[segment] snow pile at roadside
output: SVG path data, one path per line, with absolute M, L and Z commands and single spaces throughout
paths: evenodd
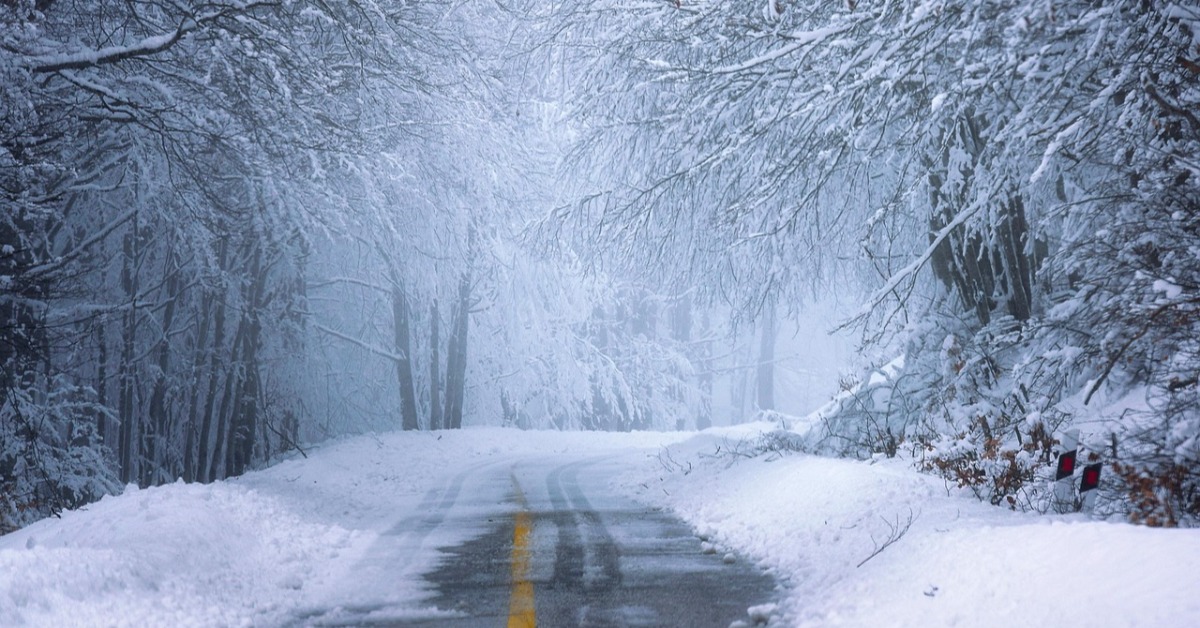
M 82 511 L 64 513 L 61 520 L 46 520 L 2 538 L 0 554 L 0 625 L 192 625 L 201 618 L 208 625 L 233 625 L 270 620 L 274 613 L 300 597 L 303 583 L 326 576 L 315 567 L 336 558 L 356 538 L 354 533 L 340 527 L 306 522 L 278 501 L 238 486 L 225 483 L 207 486 L 182 484 L 138 491 L 134 486 L 119 497 L 108 497 Z
M 466 469 L 531 454 L 606 451 L 620 448 L 655 447 L 681 439 L 679 434 L 589 434 L 541 433 L 493 428 L 430 433 L 398 433 L 347 439 L 243 477 L 207 485 L 176 484 L 143 490 L 132 489 L 56 519 L 47 519 L 0 538 L 0 626 L 273 626 L 294 621 L 309 609 L 338 604 L 346 593 L 347 575 L 388 528 L 413 515 L 425 493 Z M 411 578 L 377 583 L 405 617 L 426 616 L 423 585 L 418 572 L 436 556 L 432 549 L 415 556 Z
M 1164 530 L 1088 520 L 1084 515 L 1046 516 L 1017 513 L 983 504 L 936 479 L 912 471 L 904 461 L 856 462 L 795 454 L 749 458 L 727 453 L 772 426 L 767 424 L 736 430 L 715 431 L 669 448 L 662 458 L 672 461 L 650 482 L 631 476 L 623 479 L 627 488 L 644 499 L 673 509 L 713 543 L 758 561 L 783 581 L 789 592 L 780 609 L 789 626 L 1013 626 L 1056 625 L 1068 620 L 1072 625 L 1121 626 L 1200 625 L 1200 585 L 1195 566 L 1200 563 L 1200 530 Z

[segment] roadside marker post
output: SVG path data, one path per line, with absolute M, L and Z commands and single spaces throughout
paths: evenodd
M 1082 502 L 1082 510 L 1086 512 L 1091 512 L 1094 506 L 1101 472 L 1101 463 L 1095 462 L 1084 467 L 1080 484 L 1080 494 Z
M 1056 474 L 1053 490 L 1053 507 L 1056 512 L 1062 513 L 1072 512 L 1076 510 L 1074 490 L 1072 479 L 1076 465 L 1078 441 L 1078 429 L 1072 429 L 1064 431 L 1060 441 L 1061 449 L 1058 458 Z

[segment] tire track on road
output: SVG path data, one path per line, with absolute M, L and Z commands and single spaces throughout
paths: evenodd
M 598 563 L 599 573 L 590 588 L 599 591 L 606 591 L 620 587 L 623 579 L 621 573 L 618 547 L 608 529 L 579 486 L 578 477 L 581 470 L 585 467 L 593 465 L 600 460 L 579 462 L 568 467 L 566 472 L 567 486 L 566 491 L 575 510 L 584 521 L 588 530 L 589 546 L 593 548 L 596 563 Z
M 552 626 L 598 626 L 621 625 L 614 621 L 622 578 L 620 570 L 619 551 L 609 531 L 577 484 L 580 471 L 602 459 L 592 459 L 561 465 L 546 475 L 546 484 L 552 510 L 550 516 L 558 532 L 552 581 L 547 585 L 556 593 L 543 603 L 544 609 L 538 613 Z
M 379 571 L 382 577 L 409 577 L 413 569 L 419 566 L 414 559 L 423 548 L 429 535 L 440 526 L 457 503 L 468 480 L 490 467 L 511 463 L 510 459 L 479 463 L 460 472 L 441 486 L 428 490 L 415 508 L 413 514 L 400 520 L 379 534 L 379 538 L 367 548 L 352 571 L 359 572 Z M 388 604 L 380 602 L 351 604 L 301 610 L 292 625 L 352 626 L 376 623 L 365 619 L 368 615 L 386 608 Z M 395 572 L 388 574 L 389 566 L 400 566 Z

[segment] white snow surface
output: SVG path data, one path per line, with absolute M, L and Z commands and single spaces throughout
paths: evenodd
M 915 472 L 899 461 L 856 462 L 799 455 L 750 458 L 714 455 L 775 426 L 765 423 L 690 435 L 527 432 L 494 428 L 435 433 L 399 433 L 346 439 L 238 479 L 207 485 L 178 484 L 126 493 L 0 537 L 0 626 L 269 626 L 295 622 L 308 609 L 325 608 L 387 589 L 389 618 L 436 616 L 420 574 L 436 565 L 437 547 L 458 544 L 467 531 L 433 533 L 411 552 L 405 577 L 380 583 L 361 576 L 364 554 L 390 527 L 415 515 L 424 494 L 465 470 L 548 454 L 623 455 L 628 473 L 612 480 L 613 486 L 649 504 L 671 507 L 709 542 L 768 568 L 784 584 L 772 624 L 803 626 L 984 626 L 1055 625 L 1067 617 L 1075 625 L 1130 626 L 1200 626 L 1199 530 L 1157 530 L 1072 516 L 1026 515 L 988 506 Z M 889 526 L 904 525 L 912 512 L 913 522 L 906 535 L 857 568 L 888 535 Z M 676 464 L 662 464 L 664 446 Z
M 748 458 L 712 456 L 718 447 L 726 452 L 776 426 L 767 423 L 712 431 L 671 448 L 671 460 L 701 459 L 688 474 L 661 474 L 659 481 L 641 488 L 645 497 L 671 507 L 710 541 L 754 559 L 781 579 L 788 591 L 781 608 L 787 626 L 958 626 L 989 627 L 1078 625 L 1114 627 L 1200 625 L 1200 529 L 1153 529 L 1124 523 L 1095 521 L 1082 514 L 1052 516 L 1018 513 L 983 503 L 936 478 L 916 472 L 902 460 L 851 461 L 800 455 Z M 895 529 L 903 528 L 912 515 L 908 532 L 864 563 Z

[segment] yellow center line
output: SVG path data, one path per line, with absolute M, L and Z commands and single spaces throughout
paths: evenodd
M 532 516 L 529 512 L 527 502 L 514 473 L 511 477 L 520 508 L 514 519 L 514 531 L 511 568 L 511 587 L 509 616 L 507 624 L 508 628 L 536 628 L 536 619 L 533 582 L 529 581 L 531 556 L 530 539 L 533 527 Z

